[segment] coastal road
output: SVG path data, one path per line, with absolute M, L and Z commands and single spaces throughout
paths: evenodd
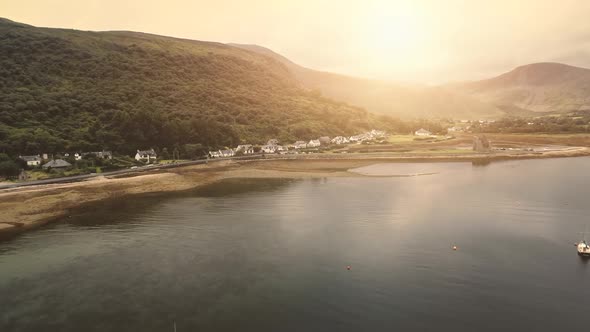
M 31 181 L 2 184 L 0 186 L 0 191 L 3 190 L 41 185 L 67 183 L 79 182 L 102 176 L 107 177 L 114 176 L 138 174 L 153 171 L 187 166 L 204 164 L 226 160 L 249 160 L 264 159 L 267 157 L 262 154 L 246 156 L 213 159 L 205 159 L 183 162 L 164 164 L 153 164 L 153 166 L 143 166 L 132 169 L 123 169 L 115 171 L 100 173 L 95 173 L 73 176 L 55 178 Z
M 6 184 L 0 185 L 0 190 L 11 189 L 15 188 L 51 184 L 68 183 L 84 181 L 90 179 L 100 176 L 111 176 L 135 174 L 162 169 L 165 169 L 193 165 L 206 164 L 209 160 L 197 160 L 186 162 L 174 163 L 162 165 L 144 166 L 133 169 L 125 169 L 102 173 L 95 173 L 80 175 L 47 179 Z

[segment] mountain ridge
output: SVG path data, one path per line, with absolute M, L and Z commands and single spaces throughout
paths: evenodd
M 229 44 L 234 46 L 265 54 L 285 63 L 302 85 L 312 89 L 316 89 L 330 97 L 343 100 L 351 104 L 363 107 L 370 111 L 406 118 L 416 117 L 461 118 L 473 119 L 488 118 L 497 118 L 516 115 L 532 116 L 540 112 L 551 112 L 560 113 L 572 111 L 590 110 L 590 99 L 586 97 L 590 92 L 590 69 L 558 63 L 545 62 L 522 65 L 492 78 L 476 81 L 444 84 L 436 86 L 409 86 L 398 83 L 360 78 L 310 69 L 299 65 L 285 57 L 267 48 L 257 45 Z
M 545 112 L 564 113 L 574 111 L 590 111 L 590 69 L 552 62 L 540 62 L 519 66 L 510 71 L 488 79 L 462 83 L 451 86 L 452 89 L 464 92 L 482 100 L 506 109 L 518 109 L 530 112 Z

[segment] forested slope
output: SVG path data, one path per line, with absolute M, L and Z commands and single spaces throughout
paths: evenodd
M 387 117 L 373 115 L 362 109 L 325 98 L 301 88 L 284 64 L 268 56 L 222 44 L 179 39 L 132 32 L 88 32 L 71 30 L 39 28 L 0 19 L 0 150 L 12 154 L 30 154 L 80 150 L 111 149 L 125 154 L 140 148 L 170 148 L 187 144 L 202 144 L 207 147 L 234 146 L 242 142 L 261 143 L 273 136 L 283 140 L 306 139 L 323 135 L 350 134 L 371 128 L 407 131 L 402 123 Z

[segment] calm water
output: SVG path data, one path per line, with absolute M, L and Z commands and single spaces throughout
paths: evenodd
M 504 162 L 479 167 L 464 163 L 424 164 L 386 164 L 362 169 L 363 173 L 390 174 L 436 173 L 431 175 L 407 177 L 337 178 L 314 180 L 233 180 L 187 194 L 148 196 L 86 207 L 62 221 L 0 244 L 0 331 L 172 331 L 175 321 L 178 331 L 526 331 L 558 331 L 590 327 L 590 264 L 577 257 L 574 245 L 590 218 L 590 158 L 564 159 Z

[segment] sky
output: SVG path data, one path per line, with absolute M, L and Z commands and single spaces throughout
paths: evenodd
M 306 67 L 356 76 L 402 82 L 430 84 L 487 78 L 528 63 L 552 61 L 590 68 L 590 0 L 362 0 L 288 0 L 162 0 L 0 0 L 0 17 L 36 26 L 68 28 L 99 31 L 110 30 L 131 30 L 190 39 L 262 45 L 269 48 Z

